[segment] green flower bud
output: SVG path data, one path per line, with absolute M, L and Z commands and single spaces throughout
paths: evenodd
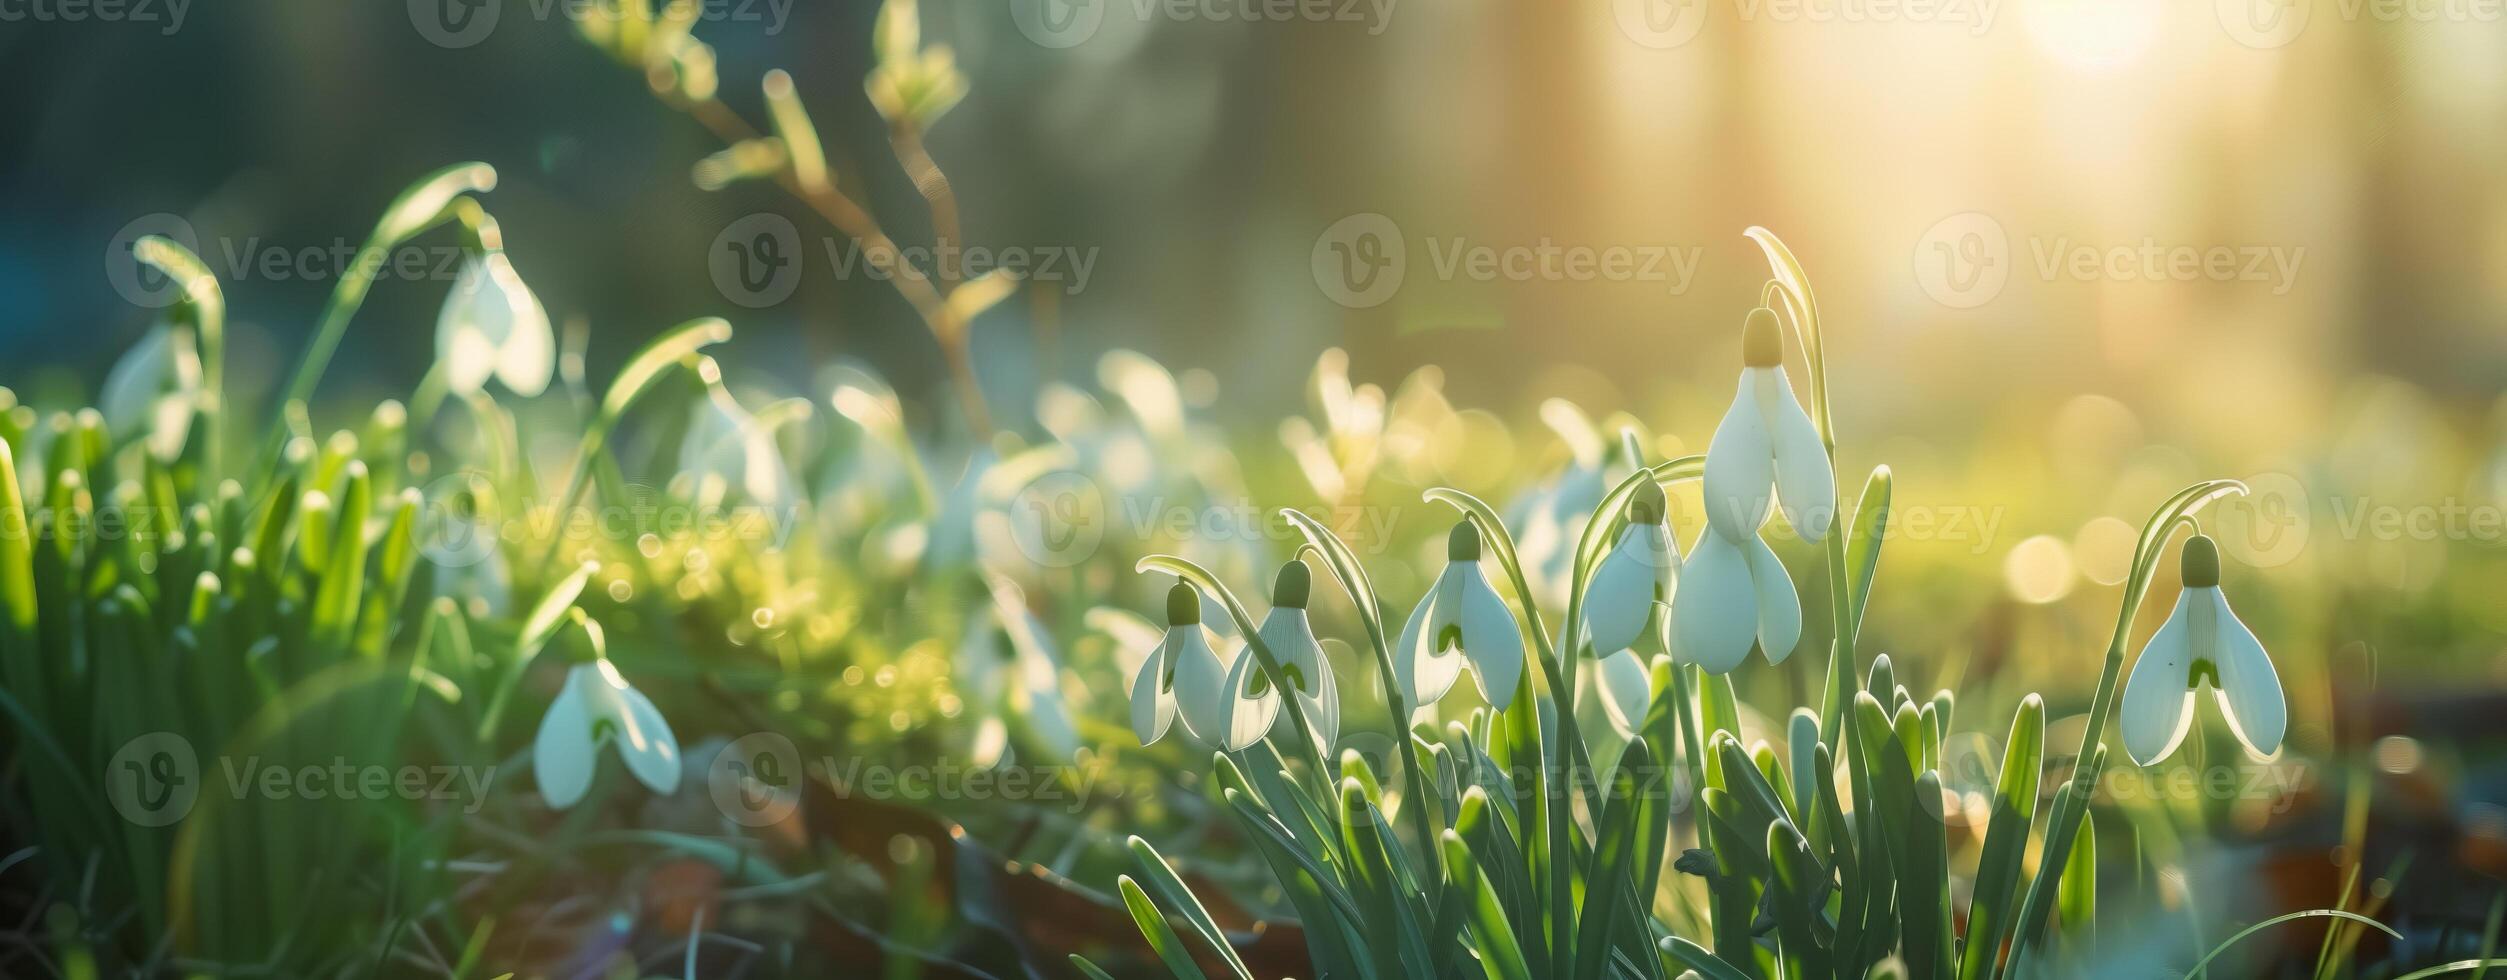
M 2181 576 L 2183 586 L 2189 588 L 2214 587 L 2220 585 L 2220 559 L 2215 541 L 2210 536 L 2198 534 L 2186 541 L 2181 554 Z
M 1782 364 L 1782 331 L 1775 314 L 1771 309 L 1760 307 L 1749 311 L 1744 323 L 1742 348 L 1744 367 L 1776 367 Z
M 1170 626 L 1198 625 L 1201 621 L 1201 599 L 1199 594 L 1191 585 L 1179 582 L 1171 588 L 1167 600 L 1167 615 Z
M 1473 523 L 1468 519 L 1458 522 L 1450 533 L 1448 545 L 1448 559 L 1453 562 L 1476 562 L 1480 559 L 1481 545 L 1480 534 Z
M 1311 575 L 1309 567 L 1300 559 L 1293 559 L 1281 567 L 1275 579 L 1272 602 L 1275 607 L 1304 609 L 1310 599 Z

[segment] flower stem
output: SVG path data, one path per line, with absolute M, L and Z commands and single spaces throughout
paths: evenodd
M 1431 789 L 1418 767 L 1410 746 L 1410 706 L 1398 686 L 1380 608 L 1362 568 L 1337 535 L 1300 511 L 1284 510 L 1281 516 L 1305 535 L 1334 578 L 1351 598 L 1376 659 L 1378 676 L 1389 710 L 1406 792 L 1412 796 L 1403 808 L 1414 814 L 1414 831 L 1428 857 L 1423 867 L 1439 867 L 1441 883 L 1444 860 L 1435 826 L 1430 822 L 1424 802 Z M 1327 777 L 1333 770 L 1317 769 Z M 1315 764 L 1323 765 L 1318 751 Z

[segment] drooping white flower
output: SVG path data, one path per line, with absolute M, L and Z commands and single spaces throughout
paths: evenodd
M 1623 737 L 1634 738 L 1655 700 L 1652 671 L 1655 660 L 1669 656 L 1668 630 L 1671 617 L 1668 605 L 1658 601 L 1637 640 L 1631 647 L 1596 659 L 1593 673 L 1594 681 L 1608 720 Z
M 2221 589 L 2218 547 L 2209 536 L 2197 535 L 2187 541 L 2181 554 L 2182 590 L 2174 610 L 2146 646 L 2126 683 L 2118 721 L 2128 751 L 2137 764 L 2149 766 L 2169 756 L 2191 729 L 2198 685 L 2210 684 L 2223 719 L 2251 755 L 2268 759 L 2278 753 L 2288 724 L 2286 704 L 2276 670 L 2256 636 L 2233 614 Z
M 1016 583 L 995 575 L 989 580 L 994 605 L 975 614 L 953 667 L 953 681 L 969 704 L 985 719 L 974 762 L 989 766 L 998 762 L 1013 727 L 1025 736 L 1023 744 L 1067 762 L 1079 749 L 1079 736 L 1061 685 L 1061 669 L 1045 630 L 1029 610 Z
M 584 618 L 577 621 L 593 638 L 594 656 L 570 667 L 561 691 L 544 716 L 533 746 L 533 769 L 542 796 L 552 809 L 566 809 L 581 801 L 593 781 L 602 744 L 613 744 L 631 774 L 658 794 L 675 792 L 681 773 L 679 747 L 667 723 L 647 697 L 627 683 L 605 656 L 599 655 L 598 624 Z
M 1306 608 L 1311 592 L 1311 571 L 1303 561 L 1294 559 L 1282 566 L 1275 583 L 1272 608 L 1256 632 L 1279 663 L 1319 744 L 1325 748 L 1337 743 L 1340 712 L 1336 679 L 1310 624 Z
M 1798 644 L 1802 627 L 1799 599 L 1782 563 L 1756 534 L 1735 545 L 1710 528 L 1702 535 L 1682 568 L 1680 582 L 1670 605 L 1673 651 L 1682 662 L 1695 663 L 1711 673 L 1726 673 L 1740 665 L 1755 641 L 1771 665 L 1783 662 Z
M 1681 559 L 1665 519 L 1666 499 L 1661 487 L 1650 480 L 1641 482 L 1627 508 L 1627 523 L 1613 549 L 1603 557 L 1585 594 L 1584 614 L 1591 651 L 1599 657 L 1624 651 L 1638 643 L 1654 622 L 1656 609 L 1674 594 Z
M 1261 704 L 1247 705 L 1247 726 L 1235 726 L 1241 700 L 1261 701 L 1259 696 L 1246 698 L 1253 680 L 1233 661 L 1222 659 L 1210 643 L 1201 621 L 1201 596 L 1190 584 L 1179 583 L 1168 591 L 1168 628 L 1157 649 L 1146 658 L 1133 682 L 1131 708 L 1134 729 L 1144 745 L 1157 742 L 1180 716 L 1189 735 L 1205 745 L 1235 750 L 1257 741 L 1273 720 L 1270 714 L 1260 714 Z M 1270 710 L 1277 710 L 1275 691 L 1271 694 Z M 1242 653 L 1236 661 L 1253 659 Z
M 469 258 L 464 265 L 438 314 L 436 352 L 443 379 L 450 390 L 460 394 L 476 393 L 492 376 L 517 395 L 532 397 L 544 391 L 554 370 L 555 354 L 553 335 L 546 311 L 500 249 Z
M 1414 708 L 1431 704 L 1444 697 L 1466 664 L 1473 670 L 1481 693 L 1490 704 L 1502 708 L 1510 704 L 1524 669 L 1524 641 L 1513 612 L 1492 586 L 1480 565 L 1481 541 L 1477 528 L 1468 520 L 1456 523 L 1448 542 L 1448 565 L 1412 613 L 1391 655 L 1399 689 Z
M 1705 506 L 1710 526 L 1733 541 L 1756 534 L 1769 513 L 1771 485 L 1789 523 L 1809 542 L 1822 540 L 1834 515 L 1836 492 L 1833 475 L 1817 430 L 1795 397 L 1782 365 L 1782 335 L 1774 312 L 1763 307 L 1752 310 L 1744 323 L 1743 368 L 1733 404 L 1715 432 L 1707 456 L 1704 475 Z
M 151 455 L 164 462 L 180 456 L 202 395 L 203 375 L 191 329 L 160 323 L 133 345 L 110 370 L 99 393 L 99 406 L 111 435 L 119 441 L 142 436 Z
M 1755 640 L 1771 664 L 1782 662 L 1799 642 L 1802 622 L 1798 596 L 1780 560 L 1758 535 L 1770 511 L 1769 486 L 1776 484 L 1789 519 L 1807 540 L 1823 538 L 1834 507 L 1834 484 L 1818 435 L 1793 397 L 1781 367 L 1781 336 L 1772 310 L 1754 309 L 1744 323 L 1744 369 L 1736 400 L 1711 441 L 1704 469 L 1707 527 L 1684 564 L 1671 605 L 1673 655 L 1718 674 L 1739 666 Z
M 710 508 L 735 500 L 767 509 L 769 517 L 781 517 L 801 499 L 801 491 L 776 442 L 774 424 L 748 412 L 729 392 L 717 363 L 708 358 L 699 361 L 698 372 L 707 394 L 694 408 L 692 421 L 680 447 L 680 472 L 695 474 L 697 502 Z M 797 410 L 807 407 L 805 403 L 794 403 Z

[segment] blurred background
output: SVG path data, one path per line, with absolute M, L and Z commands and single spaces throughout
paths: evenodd
M 1660 455 L 1700 451 L 1730 396 L 1741 320 L 1767 275 L 1746 226 L 1779 232 L 1811 271 L 1825 323 L 1844 473 L 1892 465 L 1901 523 L 1866 634 L 1927 688 L 1974 676 L 2003 680 L 1974 718 L 1998 717 L 2025 687 L 2048 688 L 2060 715 L 2084 704 L 2138 526 L 2167 491 L 2208 475 L 2252 478 L 2255 502 L 2218 515 L 2235 601 L 2281 664 L 2300 754 L 2351 746 L 2382 778 L 2447 786 L 2425 811 L 2440 855 L 2495 874 L 2507 868 L 2507 768 L 2494 757 L 2507 700 L 2507 400 L 2507 27 L 2497 6 L 2442 0 L 1593 0 L 1563 5 L 1456 0 L 933 0 L 924 40 L 951 46 L 970 89 L 928 136 L 962 207 L 966 246 L 1025 261 L 1027 287 L 976 322 L 973 359 L 999 428 L 1035 437 L 1046 382 L 1089 383 L 1104 351 L 1135 348 L 1162 363 L 1283 505 L 1311 504 L 1277 420 L 1307 411 L 1318 355 L 1338 347 L 1356 384 L 1427 384 L 1457 411 L 1414 434 L 1422 462 L 1386 477 L 1505 492 L 1567 458 L 1537 415 L 1546 398 L 1641 421 Z M 580 8 L 559 0 L 439 0 L 217 4 L 135 0 L 130 8 L 0 7 L 0 359 L 21 391 L 68 395 L 89 387 L 154 318 L 115 277 L 130 236 L 180 220 L 236 307 L 231 387 L 265 393 L 308 335 L 340 265 L 392 193 L 434 166 L 477 158 L 503 174 L 492 199 L 518 267 L 557 319 L 585 328 L 595 377 L 667 325 L 718 313 L 741 331 L 725 363 L 803 394 L 827 361 L 857 358 L 895 382 L 922 439 L 964 438 L 940 348 L 894 289 L 863 271 L 848 240 L 770 183 L 700 189 L 693 170 L 724 144 L 579 35 Z M 699 18 L 729 107 L 762 127 L 761 75 L 788 69 L 843 186 L 906 245 L 930 245 L 934 226 L 865 94 L 876 4 L 721 0 Z M 448 270 L 380 283 L 322 390 L 327 406 L 404 396 L 427 365 Z M 763 213 L 789 221 L 802 252 L 765 293 L 719 275 Z M 1395 513 L 1424 554 L 1446 512 Z M 1799 573 L 1817 566 L 1811 548 L 1779 543 Z M 1405 605 L 1419 586 L 1393 574 L 1386 591 Z

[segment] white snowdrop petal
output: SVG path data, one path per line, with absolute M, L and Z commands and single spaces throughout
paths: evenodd
M 1180 638 L 1169 647 L 1169 654 L 1175 658 L 1173 693 L 1178 712 L 1188 731 L 1204 743 L 1218 745 L 1228 736 L 1234 698 L 1228 683 L 1229 677 L 1227 667 L 1212 648 L 1198 625 L 1177 627 Z
M 581 801 L 591 784 L 595 764 L 592 720 L 581 683 L 586 666 L 572 667 L 560 691 L 544 715 L 533 746 L 533 772 L 541 794 L 551 809 L 567 809 Z
M 1587 591 L 1585 602 L 1587 631 L 1593 653 L 1600 657 L 1632 647 L 1645 626 L 1655 594 L 1661 562 L 1648 543 L 1643 526 L 1632 526 L 1623 533 L 1620 543 L 1605 555 Z
M 513 311 L 484 262 L 475 258 L 468 260 L 447 295 L 439 314 L 436 337 L 438 369 L 449 389 L 456 394 L 475 394 L 496 371 L 496 361 L 502 337 L 508 332 Z
M 535 397 L 545 390 L 554 372 L 555 352 L 553 333 L 547 313 L 536 296 L 517 278 L 507 285 L 509 302 L 513 310 L 513 319 L 496 355 L 495 376 L 506 388 L 523 397 Z
M 1782 663 L 1798 645 L 1802 629 L 1802 615 L 1797 593 L 1783 564 L 1761 539 L 1753 536 L 1741 547 L 1747 558 L 1757 617 L 1756 636 L 1770 665 Z
M 1229 751 L 1241 750 L 1257 742 L 1270 730 L 1280 713 L 1281 697 L 1277 686 L 1262 684 L 1263 692 L 1249 697 L 1244 693 L 1255 686 L 1256 675 L 1263 672 L 1258 659 L 1248 647 L 1239 650 L 1229 673 L 1227 688 L 1234 696 L 1225 746 Z
M 1749 369 L 1745 369 L 1732 405 L 1714 433 L 1706 454 L 1703 478 L 1703 501 L 1710 528 L 1732 542 L 1754 535 L 1767 516 L 1775 466 L 1765 420 L 1752 395 Z
M 1824 539 L 1837 509 L 1835 478 L 1817 429 L 1795 396 L 1782 368 L 1751 368 L 1746 371 L 1759 373 L 1756 397 L 1768 425 L 1777 495 L 1789 524 L 1807 541 L 1816 543 Z
M 1135 676 L 1130 699 L 1131 721 L 1136 735 L 1143 746 L 1156 743 L 1170 729 L 1176 714 L 1176 706 L 1169 692 L 1162 689 L 1161 681 L 1170 648 L 1176 643 L 1171 635 L 1146 657 Z
M 1740 548 L 1710 530 L 1702 536 L 1682 569 L 1681 583 L 1671 602 L 1671 634 L 1675 656 L 1683 662 L 1694 663 L 1711 673 L 1727 673 L 1742 663 L 1758 630 L 1755 609 L 1756 598 L 1747 561 Z
M 1438 647 L 1443 625 L 1450 625 L 1455 617 L 1438 609 L 1444 602 L 1444 578 L 1440 578 L 1416 607 L 1392 653 L 1397 687 L 1413 707 L 1424 706 L 1442 698 L 1458 677 L 1464 663 L 1461 651 Z M 1455 574 L 1450 567 L 1445 575 Z
M 2218 588 L 2199 590 L 2214 594 L 2217 610 L 2219 639 L 2215 646 L 2219 684 L 2216 700 L 2231 729 L 2251 754 L 2267 759 L 2277 755 L 2286 732 L 2288 708 L 2276 670 L 2258 639 L 2232 612 Z
M 1511 703 L 1524 669 L 1525 649 L 1521 631 L 1513 614 L 1476 564 L 1466 566 L 1460 612 L 1464 651 L 1470 660 L 1481 691 L 1490 704 L 1503 708 Z
M 167 387 L 172 374 L 172 354 L 169 330 L 162 326 L 150 329 L 120 357 L 109 371 L 98 393 L 98 406 L 113 437 L 121 441 L 140 434 L 152 419 L 156 403 Z
M 2189 730 L 2194 696 L 2189 684 L 2189 635 L 2186 612 L 2188 595 L 2180 594 L 2178 604 L 2142 651 L 2125 684 L 2117 719 L 2129 755 L 2138 765 L 2151 766 L 2173 752 Z
M 665 719 L 643 693 L 630 687 L 616 691 L 622 709 L 617 744 L 627 766 L 637 779 L 657 793 L 668 794 L 676 790 L 682 771 L 677 742 Z
M 1633 653 L 1624 650 L 1599 659 L 1596 663 L 1595 682 L 1602 695 L 1600 700 L 1611 725 L 1624 737 L 1633 737 L 1651 705 L 1652 697 L 1650 669 Z

